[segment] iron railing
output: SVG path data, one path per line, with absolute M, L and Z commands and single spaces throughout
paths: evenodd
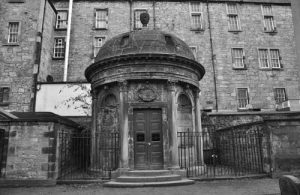
M 59 133 L 59 143 L 60 151 L 58 175 L 59 175 L 58 179 L 63 180 L 90 179 L 110 179 L 112 171 L 118 168 L 120 146 L 119 143 L 119 133 L 97 133 L 93 136 L 87 133 L 72 133 L 64 131 Z
M 268 172 L 265 168 L 267 163 L 263 160 L 268 158 L 268 139 L 261 124 L 250 124 L 246 125 L 242 125 L 237 127 L 231 127 L 223 130 L 217 131 L 189 132 L 178 132 L 179 166 L 187 170 L 187 177 L 207 178 L 224 177 L 230 177 L 243 176 Z
M 0 130 L 0 178 L 5 176 L 6 163 L 7 157 L 8 138 L 5 135 L 5 130 L 1 129 Z

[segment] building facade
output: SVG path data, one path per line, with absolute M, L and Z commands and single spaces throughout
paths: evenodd
M 31 110 L 44 111 L 51 111 L 64 115 L 72 115 L 72 113 L 63 113 L 57 110 L 58 106 L 67 95 L 60 92 L 72 84 L 78 84 L 88 85 L 83 73 L 86 67 L 94 62 L 96 54 L 105 41 L 118 34 L 141 29 L 141 24 L 138 18 L 140 13 L 148 12 L 150 16 L 150 21 L 147 28 L 161 30 L 175 35 L 187 43 L 194 53 L 196 60 L 204 66 L 206 73 L 201 83 L 201 100 L 202 110 L 225 111 L 242 111 L 251 109 L 262 110 L 275 110 L 278 103 L 294 99 L 299 99 L 299 69 L 296 62 L 297 60 L 291 2 L 287 0 L 246 0 L 239 2 L 228 0 L 217 1 L 213 0 L 207 1 L 74 1 L 70 11 L 68 0 L 37 1 L 29 0 L 8 0 L 1 3 L 1 16 L 2 44 L 1 48 L 3 57 L 1 64 L 1 107 L 7 110 L 27 111 Z M 57 103 L 51 104 L 46 97 Z M 70 27 L 70 36 L 68 36 L 68 22 Z

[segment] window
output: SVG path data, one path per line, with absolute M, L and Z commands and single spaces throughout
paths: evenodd
M 246 108 L 247 104 L 249 104 L 248 89 L 246 88 L 237 88 L 237 96 L 238 104 L 238 108 Z
M 66 10 L 58 10 L 57 12 L 56 25 L 56 29 L 67 29 L 68 17 L 68 11 Z
M 12 44 L 14 43 L 18 43 L 19 41 L 20 27 L 20 23 L 18 22 L 9 22 L 8 29 L 8 43 Z
M 134 13 L 134 29 L 139 30 L 137 29 L 142 29 L 143 26 L 140 20 L 140 14 L 145 13 L 147 13 L 147 10 L 143 9 L 137 9 L 139 10 L 135 10 Z
M 280 103 L 286 101 L 287 98 L 286 97 L 285 88 L 275 88 L 274 90 L 274 94 L 276 103 Z
M 239 31 L 240 29 L 240 24 L 238 16 L 237 5 L 238 4 L 232 3 L 228 3 L 227 6 L 228 23 L 229 32 L 230 31 Z
M 278 49 L 259 49 L 258 51 L 259 55 L 259 59 L 260 67 L 263 68 L 272 68 L 276 69 L 277 68 L 281 68 L 281 64 L 280 60 L 281 60 L 280 54 Z
M 242 48 L 232 48 L 232 59 L 233 67 L 236 68 L 245 68 L 244 65 L 244 53 Z
M 195 58 L 197 57 L 197 47 L 196 46 L 192 46 L 188 48 L 192 49 L 191 50 Z
M 2 87 L 1 89 L 0 87 L 0 104 L 3 104 L 8 103 L 9 99 L 9 96 L 10 88 L 6 87 Z
M 95 37 L 94 40 L 94 57 L 96 57 L 98 53 L 100 48 L 101 48 L 104 43 L 105 39 L 105 37 Z
M 55 38 L 54 41 L 54 49 L 53 58 L 61 59 L 65 57 L 65 38 L 61 38 L 61 37 L 59 38 Z
M 201 30 L 203 29 L 202 22 L 202 8 L 200 2 L 190 2 L 190 6 L 191 22 L 191 30 Z
M 107 29 L 108 27 L 108 9 L 96 9 L 95 12 L 95 28 L 98 29 Z
M 263 20 L 264 24 L 264 31 L 267 32 L 272 32 L 276 31 L 276 25 L 274 19 L 274 17 L 272 13 L 272 9 L 271 5 L 262 5 Z

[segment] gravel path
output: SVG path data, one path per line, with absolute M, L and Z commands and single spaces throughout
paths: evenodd
M 17 194 L 24 195 L 218 195 L 280 195 L 280 192 L 278 184 L 278 179 L 268 179 L 253 179 L 233 180 L 213 181 L 197 182 L 193 185 L 172 187 L 158 187 L 136 188 L 105 188 L 98 184 L 72 185 L 58 185 L 53 187 L 49 187 L 7 188 L 0 188 L 0 195 L 13 195 Z

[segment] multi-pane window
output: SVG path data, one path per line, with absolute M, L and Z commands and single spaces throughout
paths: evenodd
M 94 40 L 94 57 L 96 57 L 98 53 L 100 48 L 101 48 L 104 43 L 105 39 L 105 37 L 95 37 Z
M 281 59 L 280 54 L 278 49 L 259 49 L 258 51 L 259 55 L 259 59 L 260 67 L 263 68 L 281 68 L 281 64 L 280 59 Z
M 236 68 L 244 68 L 244 53 L 242 48 L 232 48 L 232 57 L 233 67 Z
M 56 29 L 65 29 L 67 28 L 68 18 L 68 11 L 66 10 L 58 10 L 57 12 L 56 25 Z
M 192 46 L 188 48 L 192 49 L 191 50 L 195 58 L 197 57 L 197 47 L 193 46 Z
M 199 30 L 203 29 L 202 22 L 203 24 L 202 19 L 202 7 L 200 2 L 190 2 L 190 6 L 191 22 L 191 29 L 194 30 Z
M 262 5 L 262 9 L 264 25 L 264 30 L 267 32 L 272 32 L 276 31 L 276 25 L 274 19 L 273 12 L 272 14 L 272 9 L 271 5 Z
M 228 2 L 227 7 L 228 23 L 229 31 L 236 31 L 240 30 L 240 27 L 237 8 L 237 4 L 233 3 L 229 3 Z
M 237 88 L 237 94 L 238 108 L 246 108 L 247 104 L 249 104 L 249 102 L 248 89 L 246 88 Z
M 96 9 L 95 12 L 95 28 L 98 29 L 107 29 L 108 27 L 108 9 Z
M 55 38 L 54 41 L 54 49 L 53 58 L 64 58 L 65 56 L 65 38 L 61 37 L 57 38 Z
M 10 88 L 6 87 L 2 87 L 1 89 L 0 87 L 0 104 L 7 103 L 8 103 L 9 99 L 9 94 Z
M 286 95 L 285 88 L 275 88 L 274 90 L 274 94 L 276 103 L 280 103 L 286 101 L 287 97 L 286 99 Z
M 145 13 L 147 13 L 147 10 L 143 9 L 138 9 L 134 11 L 134 29 L 142 29 L 143 25 L 140 20 L 140 14 Z
M 19 41 L 19 29 L 20 23 L 18 22 L 9 22 L 8 31 L 8 43 L 18 43 Z

